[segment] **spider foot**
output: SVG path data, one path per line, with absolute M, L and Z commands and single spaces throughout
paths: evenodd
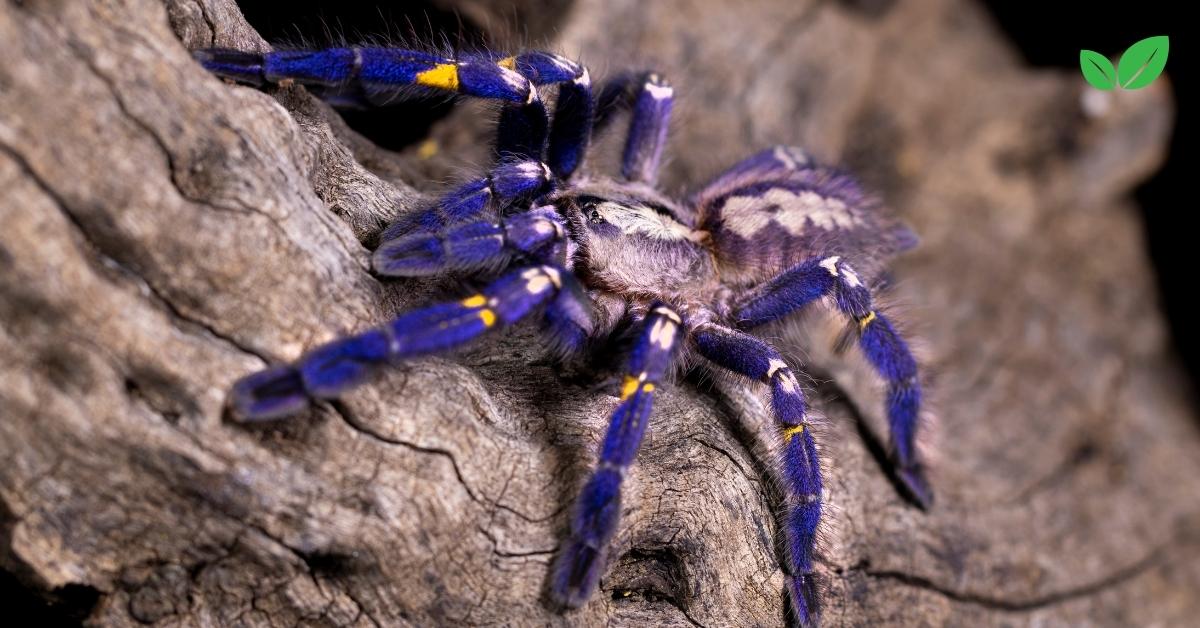
M 922 466 L 920 464 L 907 467 L 897 467 L 897 476 L 907 495 L 923 510 L 927 510 L 933 505 L 934 495 Z
M 279 366 L 261 371 L 242 378 L 234 384 L 230 397 L 230 402 L 236 417 L 245 421 L 265 421 L 280 418 L 304 410 L 309 402 L 300 372 L 291 366 Z
M 564 275 L 563 287 L 547 308 L 544 327 L 553 348 L 560 356 L 566 357 L 576 355 L 583 351 L 595 330 L 595 313 L 590 300 L 577 280 Z
M 604 562 L 601 555 L 604 548 L 583 542 L 573 541 L 562 554 L 550 590 L 551 598 L 555 605 L 565 608 L 579 608 L 588 600 L 598 581 Z
M 263 71 L 263 54 L 229 49 L 212 48 L 193 51 L 193 58 L 208 70 L 219 77 L 261 87 L 267 84 Z
M 559 556 L 553 570 L 550 590 L 551 598 L 556 604 L 568 608 L 578 608 L 584 604 L 596 587 L 604 567 L 607 544 L 616 528 L 620 509 L 620 493 L 621 475 L 613 468 L 602 468 L 596 472 L 585 486 L 578 499 L 571 536 L 566 547 Z
M 790 625 L 802 628 L 816 628 L 819 624 L 819 614 L 820 610 L 818 604 L 819 598 L 815 580 L 813 574 L 802 574 L 795 576 L 787 576 L 787 587 L 791 603 L 789 621 Z

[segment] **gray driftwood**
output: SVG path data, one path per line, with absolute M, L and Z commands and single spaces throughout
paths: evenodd
M 226 391 L 235 378 L 344 332 L 369 326 L 453 287 L 413 281 L 379 283 L 368 271 L 368 246 L 382 224 L 486 156 L 486 128 L 473 104 L 434 128 L 442 152 L 430 160 L 376 150 L 297 86 L 265 93 L 216 81 L 189 59 L 189 47 L 265 48 L 232 3 L 222 0 L 7 0 L 0 9 L 0 562 L 22 585 L 55 599 L 96 600 L 81 611 L 98 625 L 635 625 L 772 626 L 782 622 L 782 577 L 773 548 L 775 492 L 754 451 L 763 410 L 750 389 L 693 375 L 662 394 L 650 438 L 632 478 L 609 572 L 589 606 L 564 618 L 547 609 L 544 592 L 548 564 L 565 532 L 567 507 L 589 465 L 615 398 L 601 385 L 609 367 L 558 369 L 526 328 L 453 356 L 412 362 L 336 403 L 274 426 L 242 426 L 222 414 Z M 822 416 L 830 504 L 819 563 L 830 625 L 1183 625 L 1200 615 L 1200 438 L 1162 322 L 1130 189 L 1158 165 L 1171 120 L 1166 83 L 1090 103 L 1079 75 L 1026 69 L 979 8 L 962 2 L 658 2 L 579 0 L 530 33 L 592 64 L 597 76 L 630 63 L 663 69 L 681 94 L 665 185 L 678 192 L 760 147 L 789 142 L 856 169 L 923 235 L 923 246 L 897 263 L 890 298 L 921 345 L 931 391 L 929 444 L 939 502 L 926 514 L 900 499 L 867 445 L 878 432 L 880 393 L 855 362 L 832 361 L 827 337 L 792 353 L 818 369 L 812 396 Z M 468 16 L 511 28 L 514 13 L 463 1 Z

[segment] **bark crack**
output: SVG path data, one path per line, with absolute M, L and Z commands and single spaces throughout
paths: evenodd
M 73 226 L 93 255 L 100 258 L 100 267 L 114 269 L 136 281 L 169 316 L 185 324 L 181 329 L 187 325 L 198 327 L 213 337 L 227 344 L 240 352 L 257 357 L 265 363 L 271 363 L 270 359 L 258 352 L 223 334 L 207 323 L 184 314 L 169 298 L 162 293 L 149 281 L 129 266 L 118 261 L 93 237 L 80 219 L 71 211 L 69 203 L 40 176 L 24 156 L 12 147 L 0 141 L 0 151 L 12 159 L 17 166 L 59 209 L 64 218 Z
M 362 424 L 344 404 L 338 401 L 330 401 L 329 405 L 333 410 L 343 421 L 347 425 L 357 432 L 379 442 L 391 445 L 397 445 L 421 453 L 443 457 L 449 461 L 456 477 L 471 500 L 482 506 L 489 507 L 494 505 L 477 495 L 474 489 L 467 482 L 454 455 L 448 450 L 420 445 L 400 439 L 383 435 L 372 429 Z
M 993 610 L 1009 612 L 1028 612 L 1082 598 L 1086 598 L 1108 589 L 1119 586 L 1140 575 L 1161 562 L 1164 548 L 1159 548 L 1137 561 L 1095 581 L 1025 599 L 1007 599 L 969 591 L 960 591 L 941 585 L 926 577 L 899 571 L 860 569 L 861 573 L 873 578 L 894 581 L 912 587 L 929 591 L 955 601 L 979 606 Z

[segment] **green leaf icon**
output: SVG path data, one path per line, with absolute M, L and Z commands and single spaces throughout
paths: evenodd
M 1130 90 L 1140 89 L 1148 85 L 1161 74 L 1165 67 L 1169 49 L 1169 37 L 1164 35 L 1146 38 L 1130 46 L 1123 54 L 1118 65 L 1117 77 L 1122 88 Z
M 1080 65 L 1085 80 L 1094 87 L 1101 90 L 1113 90 L 1116 84 L 1117 73 L 1109 59 L 1097 52 L 1089 50 L 1080 50 Z

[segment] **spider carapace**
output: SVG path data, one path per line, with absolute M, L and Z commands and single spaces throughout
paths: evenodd
M 764 385 L 769 392 L 776 444 L 772 464 L 786 494 L 781 526 L 790 619 L 803 626 L 816 625 L 819 615 L 812 552 L 822 510 L 821 469 L 801 387 L 781 353 L 753 333 L 756 328 L 818 303 L 843 314 L 865 357 L 885 383 L 892 457 L 902 484 L 921 506 L 933 500 L 915 446 L 921 396 L 916 363 L 888 318 L 872 305 L 871 288 L 891 256 L 913 245 L 916 239 L 847 174 L 817 164 L 799 148 L 773 147 L 741 161 L 686 199 L 673 199 L 654 188 L 674 98 L 673 90 L 657 73 L 624 74 L 593 88 L 586 68 L 561 56 L 535 51 L 505 56 L 486 53 L 455 55 L 374 46 L 256 53 L 219 49 L 197 51 L 196 58 L 218 76 L 257 86 L 296 81 L 332 103 L 370 106 L 414 90 L 458 94 L 501 101 L 493 165 L 484 173 L 397 220 L 382 233 L 372 264 L 379 275 L 408 277 L 450 273 L 484 276 L 491 281 L 480 293 L 406 313 L 380 327 L 314 348 L 296 362 L 248 375 L 236 383 L 230 397 L 234 412 L 247 419 L 266 419 L 300 412 L 314 399 L 333 398 L 365 380 L 375 367 L 457 347 L 487 332 L 537 317 L 548 340 L 565 353 L 584 355 L 613 333 L 629 333 L 631 342 L 619 400 L 593 472 L 579 494 L 567 538 L 549 576 L 551 597 L 566 608 L 582 605 L 599 585 L 609 542 L 619 523 L 621 485 L 645 433 L 655 391 L 686 354 L 697 358 L 690 368 L 722 368 Z M 619 174 L 610 177 L 581 168 L 592 137 L 626 114 L 629 118 Z

